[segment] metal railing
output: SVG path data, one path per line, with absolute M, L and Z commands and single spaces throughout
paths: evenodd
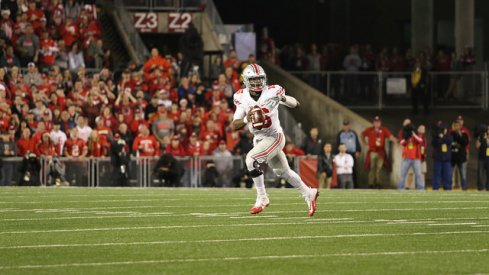
M 109 158 L 86 158 L 76 159 L 63 157 L 56 160 L 63 165 L 62 185 L 85 187 L 113 187 L 118 186 L 139 187 L 143 188 L 165 186 L 158 175 L 153 172 L 159 157 L 131 157 L 127 165 L 127 175 L 123 179 Z M 241 156 L 234 156 L 227 158 L 219 158 L 212 156 L 204 156 L 200 157 L 175 157 L 183 170 L 177 187 L 205 187 L 205 175 L 208 170 L 207 164 L 212 161 L 217 172 L 216 187 L 232 187 L 233 177 L 240 176 L 245 165 Z M 34 185 L 49 186 L 56 183 L 52 175 L 53 160 L 49 158 L 36 158 L 40 166 L 31 170 L 24 165 L 26 159 L 19 157 L 2 158 L 3 165 L 0 169 L 0 185 L 19 185 L 29 170 L 30 184 Z
M 56 162 L 51 158 L 36 158 L 40 165 L 37 169 L 31 170 L 25 170 L 25 159 L 20 157 L 3 158 L 3 164 L 0 170 L 0 185 L 20 185 L 27 171 L 30 171 L 30 181 L 27 185 L 51 186 L 58 184 L 67 186 L 86 187 L 115 187 L 120 186 L 145 188 L 166 186 L 161 180 L 158 175 L 153 172 L 159 157 L 131 157 L 127 166 L 127 175 L 122 179 L 117 169 L 108 157 L 96 158 L 83 158 L 79 159 L 69 158 L 57 158 Z M 184 171 L 176 187 L 240 187 L 244 181 L 246 169 L 243 156 L 218 157 L 212 156 L 202 156 L 198 157 L 175 157 Z M 265 180 L 268 185 L 275 186 L 284 185 L 271 169 L 264 167 Z M 316 157 L 296 157 L 288 159 L 290 167 L 299 173 L 299 164 L 301 160 Z M 53 163 L 62 163 L 63 168 L 61 177 L 53 176 Z M 58 177 L 60 182 L 55 181 Z
M 335 71 L 289 71 L 289 72 L 333 99 L 350 108 L 364 109 L 411 108 L 411 97 L 410 72 L 357 72 Z M 426 89 L 430 98 L 430 106 L 436 108 L 478 108 L 486 110 L 489 108 L 489 84 L 487 71 L 459 71 L 457 72 L 429 72 L 427 78 L 427 85 Z

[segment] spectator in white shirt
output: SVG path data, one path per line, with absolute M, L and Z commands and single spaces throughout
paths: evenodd
M 65 142 L 66 142 L 67 138 L 66 134 L 62 131 L 60 129 L 60 122 L 58 121 L 54 121 L 53 125 L 53 129 L 51 130 L 50 135 L 51 139 L 56 147 L 56 153 L 60 156 L 61 156 L 63 151 Z
M 84 140 L 85 144 L 87 142 L 90 135 L 92 131 L 92 128 L 87 125 L 87 121 L 86 118 L 80 115 L 80 116 L 77 117 L 77 123 L 78 137 L 83 140 Z
M 83 56 L 83 52 L 78 50 L 78 44 L 74 43 L 71 50 L 68 55 L 68 60 L 69 70 L 73 72 L 77 72 L 79 68 L 84 67 L 85 67 L 84 57 Z
M 346 152 L 347 150 L 345 144 L 340 144 L 338 150 L 339 148 L 339 153 L 334 157 L 333 161 L 336 167 L 338 187 L 342 189 L 348 188 L 346 189 L 353 189 L 353 171 L 354 161 L 352 156 Z

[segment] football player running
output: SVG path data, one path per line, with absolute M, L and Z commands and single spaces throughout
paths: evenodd
M 313 216 L 316 210 L 316 201 L 319 194 L 318 189 L 308 187 L 301 179 L 298 174 L 291 170 L 289 166 L 285 155 L 282 150 L 285 144 L 285 139 L 282 128 L 280 124 L 278 110 L 278 105 L 284 105 L 290 108 L 294 108 L 299 106 L 299 102 L 293 97 L 285 95 L 284 89 L 278 85 L 273 85 L 267 86 L 265 72 L 262 67 L 256 64 L 250 64 L 243 71 L 243 81 L 246 87 L 238 91 L 234 95 L 234 102 L 236 109 L 232 125 L 234 130 L 238 130 L 248 125 L 248 129 L 254 136 L 253 142 L 254 146 L 249 152 L 246 157 L 246 165 L 250 175 L 255 183 L 257 194 L 256 202 L 250 210 L 250 214 L 257 214 L 270 204 L 265 188 L 263 172 L 261 167 L 265 164 L 272 168 L 276 175 L 285 179 L 301 193 L 307 203 L 309 216 Z

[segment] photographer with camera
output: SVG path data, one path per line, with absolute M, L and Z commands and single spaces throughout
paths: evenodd
M 444 190 L 452 190 L 452 174 L 451 157 L 451 153 L 453 138 L 448 132 L 447 126 L 440 122 L 433 128 L 433 134 L 431 144 L 433 148 L 433 157 L 434 161 L 433 180 L 432 186 L 433 190 L 438 190 L 441 182 L 443 184 Z
M 423 139 L 416 134 L 414 124 L 409 123 L 403 126 L 402 133 L 402 138 L 400 142 L 401 146 L 403 147 L 402 152 L 401 177 L 398 186 L 398 190 L 403 190 L 405 185 L 406 178 L 409 170 L 412 167 L 415 177 L 415 185 L 417 190 L 424 190 L 425 186 L 424 181 L 422 177 L 421 164 L 421 146 L 423 143 Z
M 19 167 L 20 176 L 19 181 L 19 186 L 36 186 L 40 185 L 40 176 L 41 164 L 39 159 L 36 154 L 29 151 L 27 151 Z
M 129 170 L 128 172 L 130 158 L 129 155 L 129 148 L 126 143 L 124 139 L 120 138 L 120 134 L 116 133 L 110 147 L 110 153 L 111 163 L 115 173 L 116 173 L 117 177 L 113 178 L 116 180 L 116 185 L 125 186 L 129 186 Z
M 458 169 L 460 177 L 460 181 L 462 190 L 467 191 L 467 179 L 466 181 L 467 173 L 467 152 L 466 148 L 469 143 L 469 137 L 466 132 L 462 131 L 462 125 L 457 119 L 452 125 L 452 132 L 450 133 L 453 139 L 451 149 L 451 158 L 452 172 L 456 168 Z
M 489 192 L 489 128 L 485 125 L 480 125 L 478 130 L 476 134 L 477 135 L 476 146 L 478 150 L 478 154 L 477 185 L 478 190 L 481 191 L 485 189 Z
M 166 153 L 161 156 L 156 164 L 153 169 L 153 176 L 157 177 L 160 183 L 161 187 L 180 187 L 180 181 L 184 173 L 184 170 L 182 166 L 171 154 Z

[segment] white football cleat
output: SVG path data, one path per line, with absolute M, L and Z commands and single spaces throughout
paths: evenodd
M 309 190 L 309 194 L 306 200 L 308 207 L 308 216 L 313 216 L 316 210 L 317 206 L 317 199 L 319 195 L 319 192 L 317 188 L 310 188 Z
M 263 211 L 266 206 L 267 208 L 270 204 L 268 197 L 261 197 L 257 198 L 255 205 L 250 209 L 250 213 L 253 214 L 257 214 Z

